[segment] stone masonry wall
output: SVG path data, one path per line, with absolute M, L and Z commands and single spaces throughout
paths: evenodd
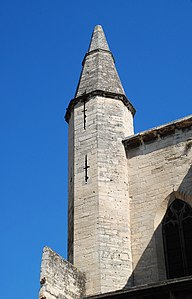
M 131 242 L 132 248 L 133 270 L 132 278 L 135 285 L 138 285 L 166 279 L 166 275 L 161 228 L 161 222 L 166 212 L 167 206 L 176 198 L 184 200 L 192 205 L 192 142 L 190 139 L 192 136 L 192 128 L 186 128 L 177 130 L 169 136 L 161 137 L 150 142 L 145 142 L 141 145 L 133 149 L 127 149 L 129 176 L 129 191 L 130 201 L 131 223 Z
M 67 250 L 74 253 L 72 258 L 74 265 L 83 272 L 85 272 L 87 277 L 86 288 L 86 292 L 89 293 L 92 289 L 96 293 L 98 293 L 100 289 L 100 274 L 99 269 L 98 246 L 97 221 L 98 213 L 98 198 L 97 175 L 97 130 L 95 117 L 96 113 L 96 100 L 85 103 L 86 115 L 86 129 L 84 129 L 84 103 L 80 102 L 76 104 L 73 114 L 73 118 L 70 118 L 69 123 L 69 139 L 73 145 L 72 149 L 69 146 L 69 171 L 75 175 L 69 177 L 69 199 L 69 215 L 72 215 L 74 221 L 70 221 L 68 230 L 69 238 L 73 238 L 73 242 Z M 87 164 L 91 167 L 87 169 L 88 178 L 85 182 L 85 158 L 87 154 Z M 73 237 L 69 235 L 73 232 Z
M 39 299 L 79 299 L 83 297 L 85 293 L 85 275 L 80 272 L 75 267 L 49 248 L 45 247 L 43 251 L 43 255 L 42 260 L 40 278 L 41 288 L 39 294 Z
M 116 101 L 112 99 L 98 98 L 97 103 L 98 131 L 98 181 L 99 203 L 99 251 L 101 278 L 101 292 L 103 293 L 123 288 L 132 272 L 132 262 L 130 238 L 130 224 L 128 178 L 127 159 L 122 140 L 126 136 L 133 135 L 133 120 L 131 112 L 124 105 L 121 101 Z
M 125 136 L 133 134 L 133 122 L 132 115 L 122 101 L 99 96 L 95 96 L 84 103 L 82 102 L 77 103 L 74 108 L 74 116 L 69 121 L 69 139 L 75 150 L 69 147 L 69 190 L 69 214 L 74 221 L 74 227 L 72 219 L 69 222 L 69 234 L 73 233 L 73 237 L 70 237 L 69 248 L 70 256 L 73 251 L 71 259 L 76 267 L 86 274 L 86 295 L 90 295 L 112 291 L 124 287 L 127 281 L 127 277 L 131 275 L 132 267 L 130 240 L 128 188 L 127 160 L 122 140 Z M 84 129 L 84 107 L 86 111 L 86 129 Z M 86 172 L 85 157 L 87 157 L 87 182 L 85 178 Z M 74 173 L 73 178 L 70 173 Z

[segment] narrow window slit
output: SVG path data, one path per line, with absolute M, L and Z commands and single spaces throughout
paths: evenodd
M 84 166 L 85 174 L 85 182 L 87 183 L 89 177 L 88 176 L 88 168 L 90 168 L 89 164 L 88 166 L 87 155 L 85 155 L 85 168 Z
M 87 117 L 86 113 L 87 109 L 86 108 L 86 103 L 84 99 L 84 102 L 83 111 L 82 111 L 84 115 L 84 130 L 86 130 L 86 117 Z

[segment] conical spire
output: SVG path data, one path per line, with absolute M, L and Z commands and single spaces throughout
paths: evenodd
M 97 25 L 94 29 L 88 51 L 84 59 L 82 64 L 83 66 L 80 78 L 75 95 L 74 99 L 72 99 L 67 109 L 65 117 L 66 121 L 68 122 L 73 108 L 77 101 L 81 101 L 91 97 L 92 96 L 99 95 L 105 97 L 118 99 L 122 101 L 132 113 L 134 116 L 135 112 L 135 109 L 129 101 L 126 96 L 117 72 L 114 61 L 112 53 L 111 53 L 102 28 L 101 25 Z
M 75 97 L 79 97 L 86 93 L 86 94 L 97 90 L 114 93 L 118 94 L 125 95 L 125 93 L 116 70 L 113 57 L 109 49 L 102 27 L 98 24 L 94 29 L 92 36 L 91 41 L 88 52 L 85 56 L 83 63 L 83 67 L 81 75 L 77 89 Z

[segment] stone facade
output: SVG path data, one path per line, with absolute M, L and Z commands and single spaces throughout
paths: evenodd
M 114 290 L 125 285 L 127 280 L 127 276 L 131 274 L 132 268 L 132 264 L 130 242 L 130 222 L 128 194 L 128 179 L 127 160 L 123 144 L 122 139 L 133 133 L 132 115 L 122 101 L 106 98 L 99 96 L 95 96 L 86 102 L 86 130 L 83 126 L 83 103 L 78 103 L 75 107 L 72 117 L 69 122 L 69 143 L 73 140 L 74 144 L 72 152 L 69 149 L 69 161 L 73 161 L 69 166 L 69 173 L 74 172 L 74 176 L 69 176 L 69 206 L 69 211 L 71 227 L 69 227 L 70 233 L 73 231 L 73 242 L 69 241 L 69 245 L 70 261 L 74 263 L 81 271 L 86 272 L 87 280 L 86 290 L 87 294 L 106 292 L 112 289 Z M 89 168 L 87 170 L 87 182 L 85 178 L 85 157 L 87 157 L 87 161 Z
M 163 218 L 166 212 L 167 208 L 173 201 L 176 198 L 186 201 L 192 206 L 192 132 L 192 116 L 180 120 L 139 134 L 137 136 L 131 137 L 124 140 L 128 159 L 129 186 L 130 204 L 131 226 L 131 244 L 133 264 L 133 272 L 132 274 L 134 285 L 138 285 L 166 280 L 166 275 L 161 226 Z
M 169 288 L 164 287 L 167 279 L 162 231 L 162 221 L 168 208 L 175 199 L 180 199 L 192 206 L 192 116 L 134 135 L 133 120 L 135 110 L 126 96 L 115 67 L 114 61 L 101 26 L 96 26 L 93 33 L 89 49 L 83 61 L 83 68 L 74 99 L 70 101 L 65 117 L 69 125 L 68 144 L 69 153 L 68 162 L 68 263 L 50 249 L 46 247 L 43 254 L 41 273 L 41 282 L 40 299 L 68 299 L 92 296 L 123 297 L 125 293 L 127 298 L 154 298 L 142 295 L 162 290 L 168 294 L 166 298 L 174 298 L 175 282 L 166 282 Z M 190 279 L 182 280 L 177 284 L 187 287 L 192 284 Z M 187 288 L 187 294 L 191 293 Z M 158 294 L 156 298 L 162 298 Z M 116 291 L 115 293 L 105 294 Z

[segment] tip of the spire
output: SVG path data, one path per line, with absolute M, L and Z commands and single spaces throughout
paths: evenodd
M 90 44 L 88 52 L 98 49 L 101 49 L 110 51 L 109 48 L 105 35 L 103 29 L 101 25 L 96 25 L 94 28 Z
M 98 26 L 97 24 L 94 28 L 94 31 L 98 30 L 102 30 L 103 32 L 103 30 L 102 26 L 98 24 Z

